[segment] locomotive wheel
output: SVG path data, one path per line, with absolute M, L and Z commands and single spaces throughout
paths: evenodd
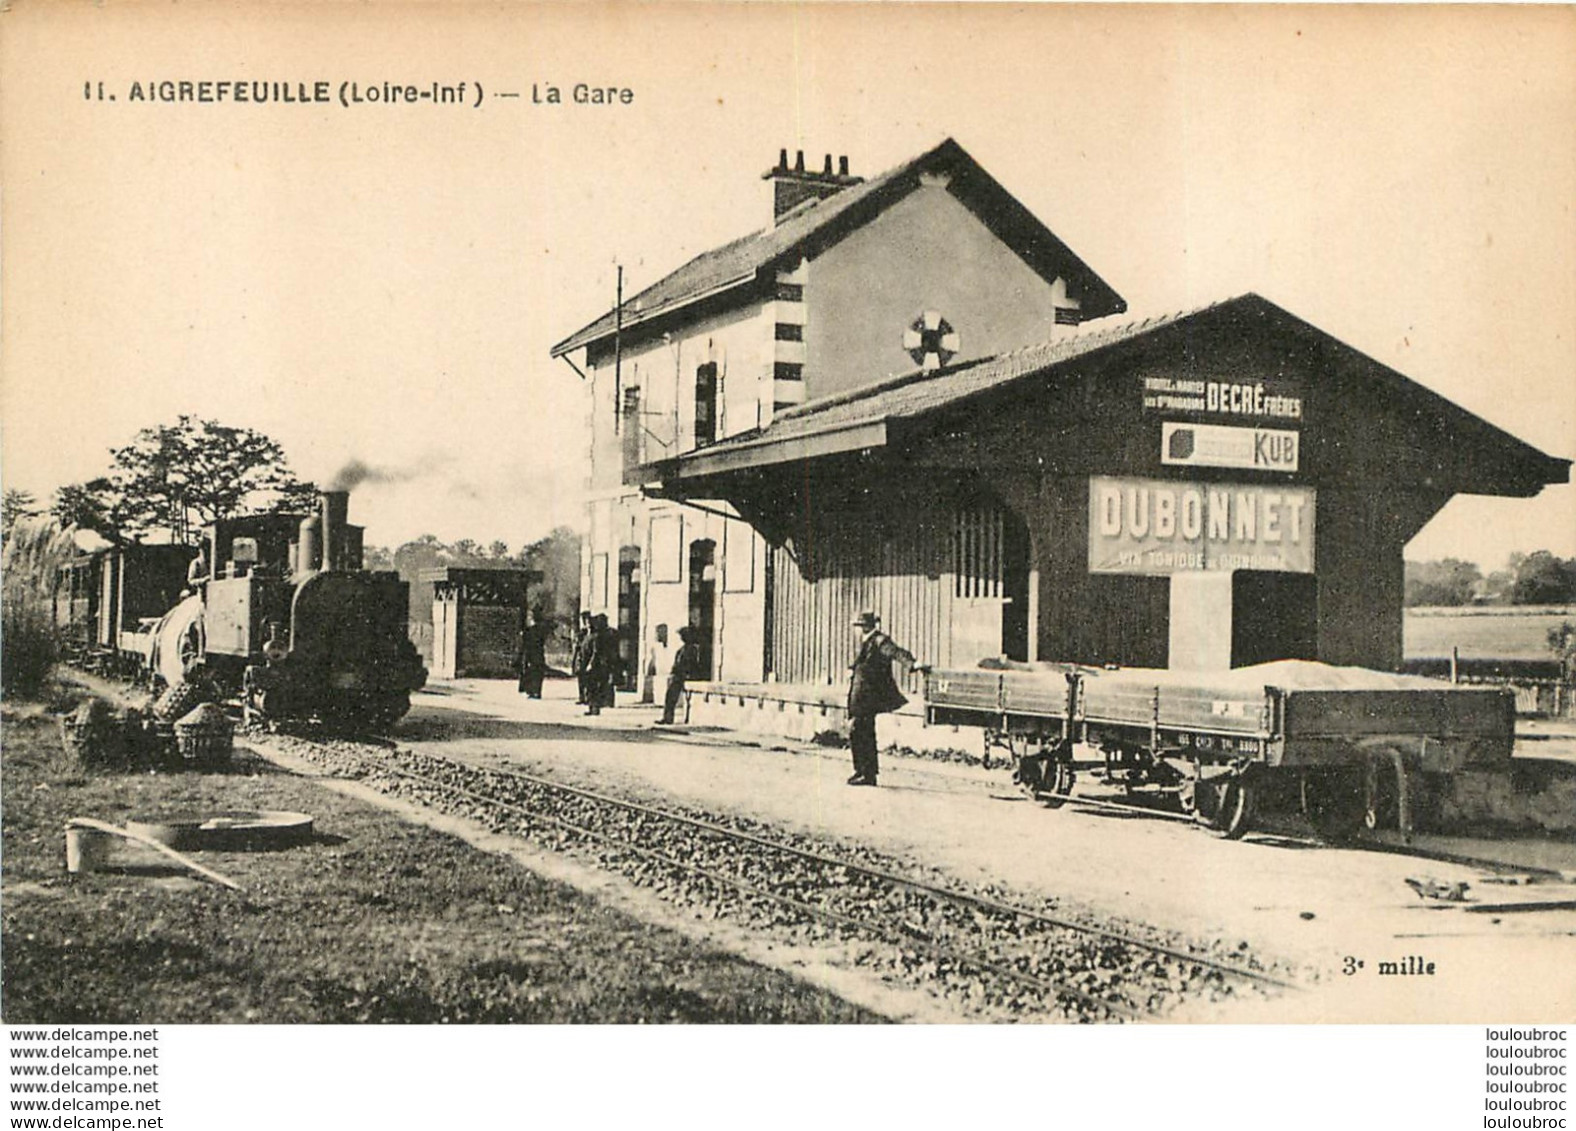
M 1336 770 L 1308 775 L 1305 785 L 1305 813 L 1316 833 L 1325 840 L 1339 842 L 1353 839 L 1364 826 L 1367 809 L 1361 772 L 1356 770 Z
M 1200 781 L 1196 787 L 1195 797 L 1196 805 L 1195 818 L 1214 834 L 1226 839 L 1238 839 L 1251 829 L 1255 816 L 1258 790 L 1256 784 L 1244 774 L 1238 773 L 1210 782 Z
M 371 707 L 368 720 L 370 724 L 380 729 L 391 726 L 407 713 L 410 706 L 408 693 L 389 693 L 376 698 Z
M 354 731 L 379 730 L 392 725 L 409 710 L 409 696 L 402 693 L 383 693 L 358 695 L 334 704 L 325 714 L 325 722 L 338 728 Z

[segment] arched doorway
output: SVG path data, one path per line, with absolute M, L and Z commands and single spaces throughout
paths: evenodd
M 701 654 L 697 667 L 703 674 L 699 677 L 708 680 L 714 677 L 713 659 L 716 597 L 716 542 L 710 538 L 691 542 L 689 556 L 688 623 L 694 632 L 696 644 Z
M 638 547 L 626 546 L 620 549 L 617 598 L 617 625 L 620 668 L 618 687 L 622 690 L 635 691 L 639 689 L 638 651 L 641 634 L 641 608 L 640 551 Z

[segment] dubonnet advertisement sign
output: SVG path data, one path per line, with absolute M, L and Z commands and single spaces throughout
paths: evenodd
M 1089 497 L 1089 568 L 1092 573 L 1165 575 L 1190 571 L 1227 571 L 1239 569 L 1311 573 L 1314 567 L 1315 489 L 1288 485 L 1250 485 L 1092 476 Z

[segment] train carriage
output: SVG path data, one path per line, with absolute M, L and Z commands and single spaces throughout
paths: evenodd
M 96 670 L 122 671 L 135 666 L 139 656 L 146 656 L 149 629 L 180 597 L 196 549 L 184 545 L 102 544 L 87 546 L 82 553 L 60 568 L 56 578 L 53 616 L 69 657 L 78 663 Z
M 1510 692 L 1303 661 L 1280 661 L 1219 672 L 1087 668 L 1074 665 L 1016 665 L 928 672 L 925 690 L 929 722 L 984 727 L 988 742 L 1008 749 L 1021 785 L 1054 806 L 1067 798 L 1080 771 L 1090 772 L 1133 793 L 1154 792 L 1225 836 L 1240 836 L 1251 828 L 1262 804 L 1301 811 L 1324 835 L 1343 838 L 1365 825 L 1391 824 L 1410 832 L 1447 775 L 1466 769 L 1507 769 L 1514 745 L 1514 698 Z M 1099 751 L 1099 758 L 1079 757 L 1079 749 Z

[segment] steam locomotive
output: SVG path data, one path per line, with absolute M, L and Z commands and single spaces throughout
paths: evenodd
M 410 693 L 425 684 L 427 672 L 407 632 L 409 586 L 394 572 L 362 569 L 362 528 L 348 524 L 348 491 L 322 492 L 320 512 L 312 515 L 255 515 L 222 520 L 205 528 L 200 552 L 190 560 L 181 596 L 161 617 L 113 633 L 116 651 L 155 679 L 173 687 L 185 678 L 194 660 L 203 660 L 206 673 L 225 693 L 239 696 L 249 716 L 267 718 L 314 718 L 337 725 L 386 726 L 408 711 Z M 118 547 L 93 568 L 101 579 L 112 574 L 142 587 L 141 572 L 156 567 L 162 585 L 170 569 L 169 554 L 153 558 Z M 92 591 L 96 582 L 91 576 L 73 580 L 73 590 Z

